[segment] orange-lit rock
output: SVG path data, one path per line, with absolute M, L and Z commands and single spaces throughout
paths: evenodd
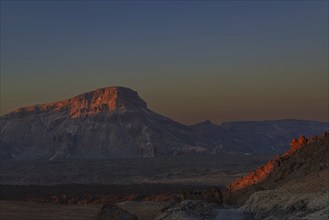
M 291 150 L 294 151 L 301 148 L 302 146 L 302 145 L 306 144 L 308 140 L 304 137 L 306 136 L 303 136 L 303 135 L 298 138 L 300 139 L 293 139 L 290 144 Z
M 281 160 L 288 158 L 296 151 L 302 149 L 305 145 L 309 143 L 313 143 L 318 141 L 322 138 L 326 138 L 327 132 L 320 137 L 314 136 L 316 137 L 311 137 L 309 140 L 304 137 L 306 136 L 301 136 L 297 139 L 292 139 L 291 143 L 290 144 L 290 148 L 286 153 L 281 156 L 269 161 L 268 163 L 261 167 L 260 167 L 255 171 L 251 172 L 245 176 L 235 181 L 226 187 L 226 189 L 232 192 L 234 192 L 255 184 L 263 182 L 267 177 L 271 173 L 275 166 L 279 166 Z
M 119 109 L 139 107 L 138 106 L 146 107 L 146 103 L 138 96 L 137 92 L 127 88 L 121 87 L 108 87 L 106 88 L 99 89 L 89 92 L 88 92 L 72 98 L 58 102 L 38 105 L 30 106 L 18 109 L 15 113 L 25 114 L 37 112 L 46 112 L 55 111 L 60 112 L 64 111 L 69 113 L 73 118 L 77 118 L 81 116 L 95 114 L 104 111 L 113 111 Z
M 309 140 L 305 138 L 306 137 L 302 135 L 298 138 L 300 139 L 293 139 L 290 144 L 290 148 L 283 156 L 283 157 L 287 157 L 288 156 L 297 150 L 301 148 L 303 148 L 301 147 L 309 142 Z M 318 139 L 317 138 L 317 137 L 311 137 L 311 142 Z
M 299 145 L 303 145 L 303 144 L 307 143 L 307 138 L 306 140 L 305 135 L 304 137 L 303 135 L 299 137 L 298 142 Z
M 264 181 L 267 176 L 272 170 L 274 166 L 275 160 L 270 160 L 267 164 L 261 167 L 260 167 L 253 172 L 251 172 L 247 175 L 235 181 L 228 186 L 227 189 L 232 192 L 237 191 L 248 186 L 256 184 L 260 182 Z

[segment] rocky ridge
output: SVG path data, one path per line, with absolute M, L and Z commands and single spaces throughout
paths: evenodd
M 216 205 L 203 197 L 201 193 L 192 192 L 183 194 L 183 201 L 173 203 L 161 213 L 159 214 L 157 219 L 213 219 L 229 219 L 230 216 L 235 219 L 266 219 L 270 220 L 289 219 L 328 219 L 329 215 L 329 187 L 328 183 L 329 175 L 329 133 L 325 132 L 322 136 L 315 136 L 307 139 L 303 136 L 291 141 L 290 148 L 286 153 L 270 161 L 263 166 L 230 184 L 223 191 L 224 202 Z M 196 203 L 199 208 L 196 208 Z
M 322 136 L 315 136 L 307 139 L 303 136 L 291 141 L 290 148 L 286 153 L 270 161 L 263 166 L 227 186 L 224 192 L 224 200 L 226 204 L 242 206 L 240 209 L 247 216 L 252 219 L 327 219 L 329 215 L 328 202 L 329 204 L 329 187 L 328 183 L 329 177 L 329 133 L 325 132 Z
M 305 136 L 300 136 L 299 139 L 293 139 L 290 144 L 290 149 L 284 154 L 274 159 L 269 161 L 268 163 L 245 176 L 235 181 L 226 187 L 227 190 L 231 192 L 235 192 L 248 187 L 258 184 L 268 184 L 271 182 L 282 182 L 287 181 L 285 177 L 293 174 L 301 169 L 305 172 L 309 170 L 316 171 L 320 171 L 328 168 L 329 164 L 327 158 L 329 158 L 328 141 L 329 137 L 329 133 L 325 132 L 322 136 L 316 136 L 306 139 Z M 301 171 L 298 175 L 304 175 Z

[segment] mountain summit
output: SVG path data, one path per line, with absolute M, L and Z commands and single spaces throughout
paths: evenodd
M 146 102 L 139 97 L 136 91 L 123 87 L 111 87 L 103 88 L 88 92 L 65 100 L 53 103 L 43 104 L 31 106 L 20 108 L 16 111 L 10 114 L 13 115 L 19 115 L 23 116 L 29 114 L 37 113 L 62 112 L 68 113 L 71 117 L 76 118 L 81 116 L 90 115 L 102 112 L 111 111 L 122 109 L 132 108 L 146 108 Z

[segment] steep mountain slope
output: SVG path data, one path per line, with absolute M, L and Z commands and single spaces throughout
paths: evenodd
M 281 150 L 270 146 L 284 146 L 283 140 L 290 139 L 296 134 L 306 133 L 306 134 L 322 132 L 327 129 L 329 123 L 289 120 L 285 121 L 253 122 L 225 123 L 221 126 L 213 124 L 209 121 L 190 126 L 183 125 L 156 113 L 147 108 L 146 102 L 140 98 L 136 92 L 128 88 L 120 87 L 107 87 L 82 94 L 69 99 L 58 102 L 25 107 L 0 117 L 0 151 L 2 159 L 45 159 L 68 158 L 98 158 L 121 157 L 149 157 L 169 155 L 197 153 L 216 154 L 223 152 L 244 153 L 261 153 L 272 154 Z M 259 144 L 255 141 L 259 139 Z

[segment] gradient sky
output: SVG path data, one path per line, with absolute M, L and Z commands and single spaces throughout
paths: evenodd
M 114 2 L 106 1 L 1 1 L 1 115 L 19 107 L 32 104 L 56 101 L 98 88 L 114 85 L 126 86 L 137 91 L 153 110 L 183 123 L 190 124 L 208 119 L 216 123 L 225 121 L 279 119 L 289 118 L 328 121 L 328 1 L 203 1 Z

